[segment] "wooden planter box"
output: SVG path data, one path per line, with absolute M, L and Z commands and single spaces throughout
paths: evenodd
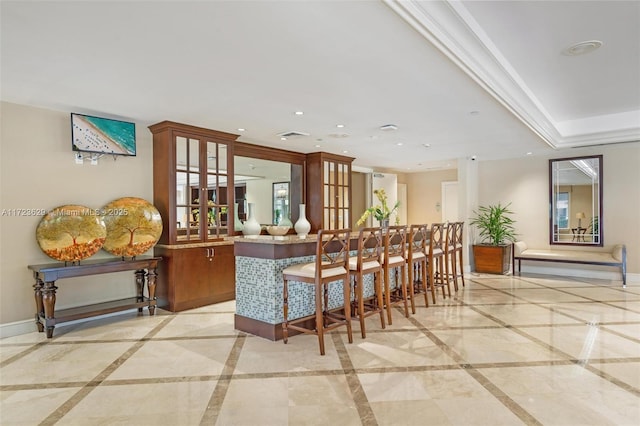
M 473 245 L 473 251 L 475 262 L 475 271 L 480 273 L 503 274 L 507 274 L 510 269 L 511 254 L 512 244 L 495 246 L 493 245 Z

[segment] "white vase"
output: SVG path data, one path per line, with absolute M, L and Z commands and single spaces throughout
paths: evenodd
M 295 224 L 294 228 L 296 232 L 299 236 L 304 237 L 308 234 L 311 228 L 311 224 L 306 218 L 306 204 L 300 204 L 299 213 L 299 218 Z
M 261 226 L 255 218 L 253 214 L 253 203 L 248 203 L 248 218 L 244 223 L 242 231 L 244 235 L 259 235 L 261 231 Z
M 293 223 L 291 221 L 289 217 L 289 212 L 287 206 L 283 206 L 283 213 L 277 225 L 280 226 L 286 226 L 293 227 Z
M 238 209 L 239 211 L 239 205 L 238 203 L 234 203 L 234 230 L 237 231 L 242 231 L 243 229 L 243 225 L 240 219 L 239 218 Z

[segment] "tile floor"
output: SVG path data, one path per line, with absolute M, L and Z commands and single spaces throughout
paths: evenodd
M 233 301 L 176 314 L 161 311 L 154 317 L 129 314 L 58 327 L 50 341 L 37 332 L 0 340 L 0 425 L 312 425 L 634 425 L 640 424 L 640 286 L 631 284 L 624 290 L 619 282 L 533 275 L 519 277 L 468 275 L 465 289 L 460 289 L 453 299 L 442 300 L 426 309 L 420 297 L 416 314 L 407 319 L 396 310 L 393 325 L 381 330 L 376 316 L 368 318 L 367 339 L 360 339 L 358 323 L 354 322 L 354 344 L 348 344 L 345 333 L 334 331 L 327 336 L 327 356 L 319 356 L 316 336 L 292 336 L 287 346 L 233 330 Z

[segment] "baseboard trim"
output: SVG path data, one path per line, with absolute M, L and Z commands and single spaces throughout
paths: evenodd
M 598 279 L 620 281 L 622 284 L 622 277 L 620 271 L 613 270 L 609 271 L 590 269 L 566 268 L 545 267 L 543 266 L 527 265 L 523 262 L 521 269 L 523 273 L 532 273 L 548 275 L 564 276 L 582 278 L 594 278 Z M 640 274 L 626 273 L 627 285 L 640 282 Z
M 0 324 L 0 339 L 35 332 L 39 332 L 35 320 L 36 319 L 30 319 L 4 324 Z M 72 325 L 90 321 L 102 318 L 106 318 L 125 314 L 138 311 L 135 308 L 133 309 L 125 310 L 117 312 L 96 316 L 89 317 L 61 323 L 55 326 L 56 329 Z M 43 337 L 45 334 L 43 331 Z

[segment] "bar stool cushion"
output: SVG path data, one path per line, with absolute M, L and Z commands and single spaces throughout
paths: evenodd
M 414 251 L 411 256 L 413 260 L 422 259 L 420 258 L 426 257 L 425 253 L 421 252 L 416 252 Z M 406 257 L 408 258 L 410 254 L 410 252 L 408 249 L 406 252 Z
M 433 250 L 433 255 L 435 256 L 440 255 L 444 253 L 442 249 L 438 248 Z M 430 253 L 430 249 L 428 246 L 426 249 L 426 254 L 428 255 Z
M 303 263 L 294 265 L 288 267 L 283 270 L 283 274 L 294 274 L 299 276 L 311 278 L 315 276 L 316 268 L 316 263 Z M 322 278 L 347 274 L 347 270 L 342 267 L 331 268 L 322 270 L 321 275 Z M 329 263 L 323 262 L 324 265 Z
M 363 262 L 362 269 L 364 271 L 382 267 L 380 263 L 376 261 L 369 261 L 367 262 Z M 357 263 L 358 259 L 350 257 L 349 262 L 349 270 L 354 271 L 358 270 L 357 269 Z
M 394 255 L 396 256 L 390 256 L 388 262 L 386 262 L 389 266 L 393 266 L 407 263 L 404 257 L 399 255 Z M 383 252 L 381 255 L 382 262 L 384 265 L 385 261 L 385 256 Z

